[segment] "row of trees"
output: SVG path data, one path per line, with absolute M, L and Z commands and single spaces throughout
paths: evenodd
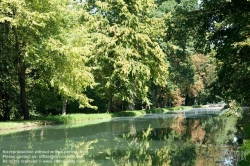
M 248 105 L 250 100 L 249 86 L 250 70 L 249 71 L 250 61 L 249 56 L 250 46 L 249 37 L 250 31 L 249 27 L 250 23 L 249 17 L 250 11 L 250 4 L 249 0 L 235 1 L 237 0 L 223 0 L 219 1 L 213 0 L 204 0 L 201 4 L 201 8 L 197 11 L 190 12 L 189 20 L 195 24 L 197 28 L 197 36 L 203 43 L 208 51 L 212 49 L 215 51 L 217 74 L 217 78 L 213 85 L 213 96 L 218 95 L 226 101 L 234 100 L 241 104 Z M 195 20 L 193 16 L 197 18 Z
M 96 109 L 100 112 L 110 112 L 131 109 L 139 109 L 149 107 L 164 107 L 184 104 L 189 105 L 205 103 L 211 101 L 207 87 L 216 79 L 215 63 L 219 71 L 218 80 L 214 85 L 215 92 L 223 92 L 223 97 L 232 97 L 240 100 L 247 96 L 243 80 L 248 78 L 248 72 L 247 60 L 243 62 L 240 55 L 247 54 L 248 47 L 247 32 L 247 20 L 248 4 L 246 0 L 236 5 L 236 2 L 220 1 L 203 1 L 198 5 L 196 0 L 155 0 L 133 0 L 129 1 L 123 0 L 98 1 L 92 0 L 83 1 L 53 0 L 48 1 L 18 0 L 1 0 L 0 5 L 0 85 L 2 92 L 2 114 L 7 121 L 11 117 L 29 119 L 31 113 L 37 112 L 42 114 L 59 113 L 62 107 L 72 112 L 76 110 L 85 112 L 89 112 Z M 237 96 L 232 96 L 238 84 L 237 72 L 242 73 L 242 92 Z M 234 77 L 226 77 L 230 64 Z M 238 18 L 240 16 L 245 19 L 243 26 Z M 237 58 L 244 65 L 244 69 L 238 65 Z M 225 57 L 231 61 L 224 62 Z M 226 51 L 230 51 L 230 59 L 228 55 Z M 79 105 L 85 109 L 79 110 Z M 233 80 L 232 84 L 226 83 Z M 244 10 L 240 8 L 244 5 Z M 231 36 L 231 31 L 235 33 Z

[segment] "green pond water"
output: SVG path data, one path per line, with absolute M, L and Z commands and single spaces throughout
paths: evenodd
M 6 166 L 25 165 L 23 166 L 44 165 L 56 165 L 60 166 L 65 165 L 73 166 L 78 165 L 84 166 L 95 165 L 102 165 L 106 166 L 119 165 L 139 165 L 144 166 L 148 165 L 161 166 L 167 165 L 176 166 L 206 166 L 221 165 L 225 164 L 230 165 L 235 165 L 240 160 L 244 159 L 244 152 L 235 153 L 238 149 L 235 141 L 236 123 L 236 118 L 230 118 L 223 115 L 218 115 L 221 113 L 219 108 L 212 108 L 210 109 L 195 109 L 185 112 L 162 114 L 151 114 L 135 118 L 128 117 L 120 118 L 114 118 L 108 121 L 101 121 L 97 123 L 90 124 L 64 125 L 46 127 L 0 136 L 0 165 Z

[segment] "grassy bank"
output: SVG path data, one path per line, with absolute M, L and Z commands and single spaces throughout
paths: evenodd
M 112 118 L 111 114 L 70 114 L 63 116 L 59 115 L 53 116 L 41 117 L 29 120 L 30 121 L 14 121 L 4 122 L 0 122 L 0 135 L 1 133 L 1 132 L 5 132 L 7 130 L 12 130 L 28 128 L 33 128 L 41 126 L 51 125 L 62 124 L 74 124 L 74 123 L 87 121 L 101 119 L 110 119 Z
M 146 110 L 142 110 L 126 111 L 114 113 L 113 112 L 112 117 L 116 117 L 131 116 L 141 116 L 147 114 L 159 114 L 166 113 L 170 111 L 187 110 L 192 108 L 194 107 L 188 106 L 177 106 L 179 107 L 163 108 L 159 108 Z
M 146 110 L 140 110 L 128 111 L 112 113 L 108 114 L 109 113 L 91 114 L 70 114 L 63 116 L 60 115 L 54 116 L 41 117 L 29 120 L 30 121 L 18 121 L 0 122 L 0 135 L 7 132 L 8 131 L 12 131 L 21 130 L 27 128 L 35 128 L 41 126 L 51 125 L 62 124 L 71 124 L 93 120 L 104 119 L 110 119 L 113 117 L 121 117 L 132 116 L 130 117 L 142 116 L 146 114 L 153 113 L 165 113 L 171 111 L 173 111 L 190 109 L 193 107 L 189 107 L 179 106 L 181 107 L 162 108 Z

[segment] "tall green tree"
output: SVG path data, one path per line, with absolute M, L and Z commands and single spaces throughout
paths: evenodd
M 8 65 L 14 68 L 15 72 L 11 73 L 8 77 L 18 82 L 21 109 L 23 113 L 24 119 L 29 119 L 29 110 L 27 102 L 28 97 L 27 95 L 34 85 L 38 85 L 41 87 L 54 87 L 55 92 L 66 98 L 69 97 L 81 101 L 82 105 L 90 107 L 87 96 L 82 93 L 86 87 L 93 83 L 93 78 L 87 67 L 85 67 L 84 63 L 86 59 L 80 51 L 73 47 L 71 41 L 66 39 L 69 35 L 69 28 L 71 28 L 74 20 L 74 13 L 70 11 L 70 4 L 67 0 L 63 1 L 56 0 L 48 1 L 37 1 L 33 0 L 29 1 L 23 0 L 19 1 L 13 0 L 2 0 L 0 3 L 0 24 L 2 33 L 0 39 L 4 38 L 6 42 L 1 48 L 1 55 L 9 58 L 4 59 L 0 59 Z M 5 82 L 7 78 L 3 78 L 0 82 Z
M 215 1 L 217 0 L 203 0 L 200 5 L 199 9 L 188 14 L 188 21 L 193 24 L 196 31 L 196 38 L 198 39 L 196 45 L 197 50 L 204 51 L 208 51 L 213 48 L 216 52 L 215 56 L 217 65 L 218 78 L 214 84 L 214 95 L 220 96 L 227 101 L 230 100 L 236 100 L 241 103 L 249 104 L 250 94 L 248 92 L 249 86 L 247 82 L 249 81 L 249 52 L 250 48 L 249 37 L 250 32 L 249 29 L 250 22 L 249 18 L 250 8 L 250 2 L 247 0 L 238 1 L 232 0 L 231 1 L 225 0 Z
M 165 30 L 166 35 L 164 36 L 163 41 L 159 42 L 169 62 L 169 68 L 168 83 L 166 87 L 162 88 L 156 88 L 155 95 L 157 99 L 156 106 L 158 107 L 178 105 L 181 105 L 183 100 L 186 99 L 186 105 L 191 105 L 190 98 L 192 97 L 188 95 L 188 88 L 194 85 L 196 81 L 195 72 L 195 67 L 192 60 L 192 54 L 194 54 L 193 44 L 194 40 L 191 35 L 193 30 L 188 23 L 185 22 L 186 16 L 186 10 L 191 11 L 196 9 L 197 5 L 197 1 L 191 0 L 180 1 L 174 0 L 168 0 L 166 1 L 156 1 L 158 8 L 151 14 L 156 17 L 163 18 L 165 22 L 166 32 Z M 163 17 L 167 14 L 170 17 Z
M 136 99 L 141 101 L 149 105 L 150 103 L 148 96 L 149 92 L 149 86 L 151 81 L 158 85 L 162 86 L 166 85 L 166 79 L 168 72 L 168 67 L 165 55 L 159 45 L 157 41 L 161 39 L 164 34 L 164 23 L 161 18 L 151 17 L 149 15 L 152 8 L 155 8 L 154 1 L 143 1 L 145 0 L 129 1 L 121 0 L 119 1 L 113 0 L 111 1 L 87 1 L 86 5 L 89 9 L 90 16 L 85 15 L 84 20 L 86 20 L 90 17 L 96 17 L 94 23 L 88 22 L 89 26 L 93 26 L 92 35 L 93 41 L 95 44 L 93 56 L 92 56 L 90 65 L 97 67 L 94 71 L 95 79 L 99 85 L 97 85 L 98 90 L 105 96 L 103 96 L 108 102 L 108 112 L 114 111 L 113 104 L 125 101 L 134 105 Z
M 17 78 L 12 77 L 17 75 L 17 73 L 15 69 L 17 67 L 12 63 L 12 59 L 11 52 L 13 50 L 11 46 L 11 41 L 8 40 L 8 37 L 10 29 L 9 25 L 6 21 L 5 23 L 0 23 L 0 35 L 1 33 L 0 42 L 0 79 L 1 99 L 1 105 L 3 112 L 4 120 L 10 120 L 10 109 L 11 105 L 10 101 L 18 96 L 17 95 L 16 91 L 18 91 L 18 83 Z

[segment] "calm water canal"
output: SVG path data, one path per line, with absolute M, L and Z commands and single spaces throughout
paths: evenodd
M 237 147 L 234 142 L 234 139 L 236 119 L 220 115 L 220 108 L 212 108 L 208 109 L 193 109 L 192 111 L 175 113 L 161 114 L 152 114 L 141 117 L 133 118 L 128 117 L 124 118 L 114 118 L 109 121 L 88 125 L 79 124 L 75 125 L 64 125 L 47 127 L 0 136 L 0 165 L 7 166 L 23 165 L 27 166 L 38 165 L 67 165 L 71 166 L 79 165 L 83 166 L 96 165 L 112 166 L 113 165 L 139 165 L 144 166 L 148 165 L 161 166 L 167 165 L 176 166 L 198 166 L 235 165 L 238 160 L 244 158 L 244 152 L 237 152 L 238 156 L 236 155 Z

